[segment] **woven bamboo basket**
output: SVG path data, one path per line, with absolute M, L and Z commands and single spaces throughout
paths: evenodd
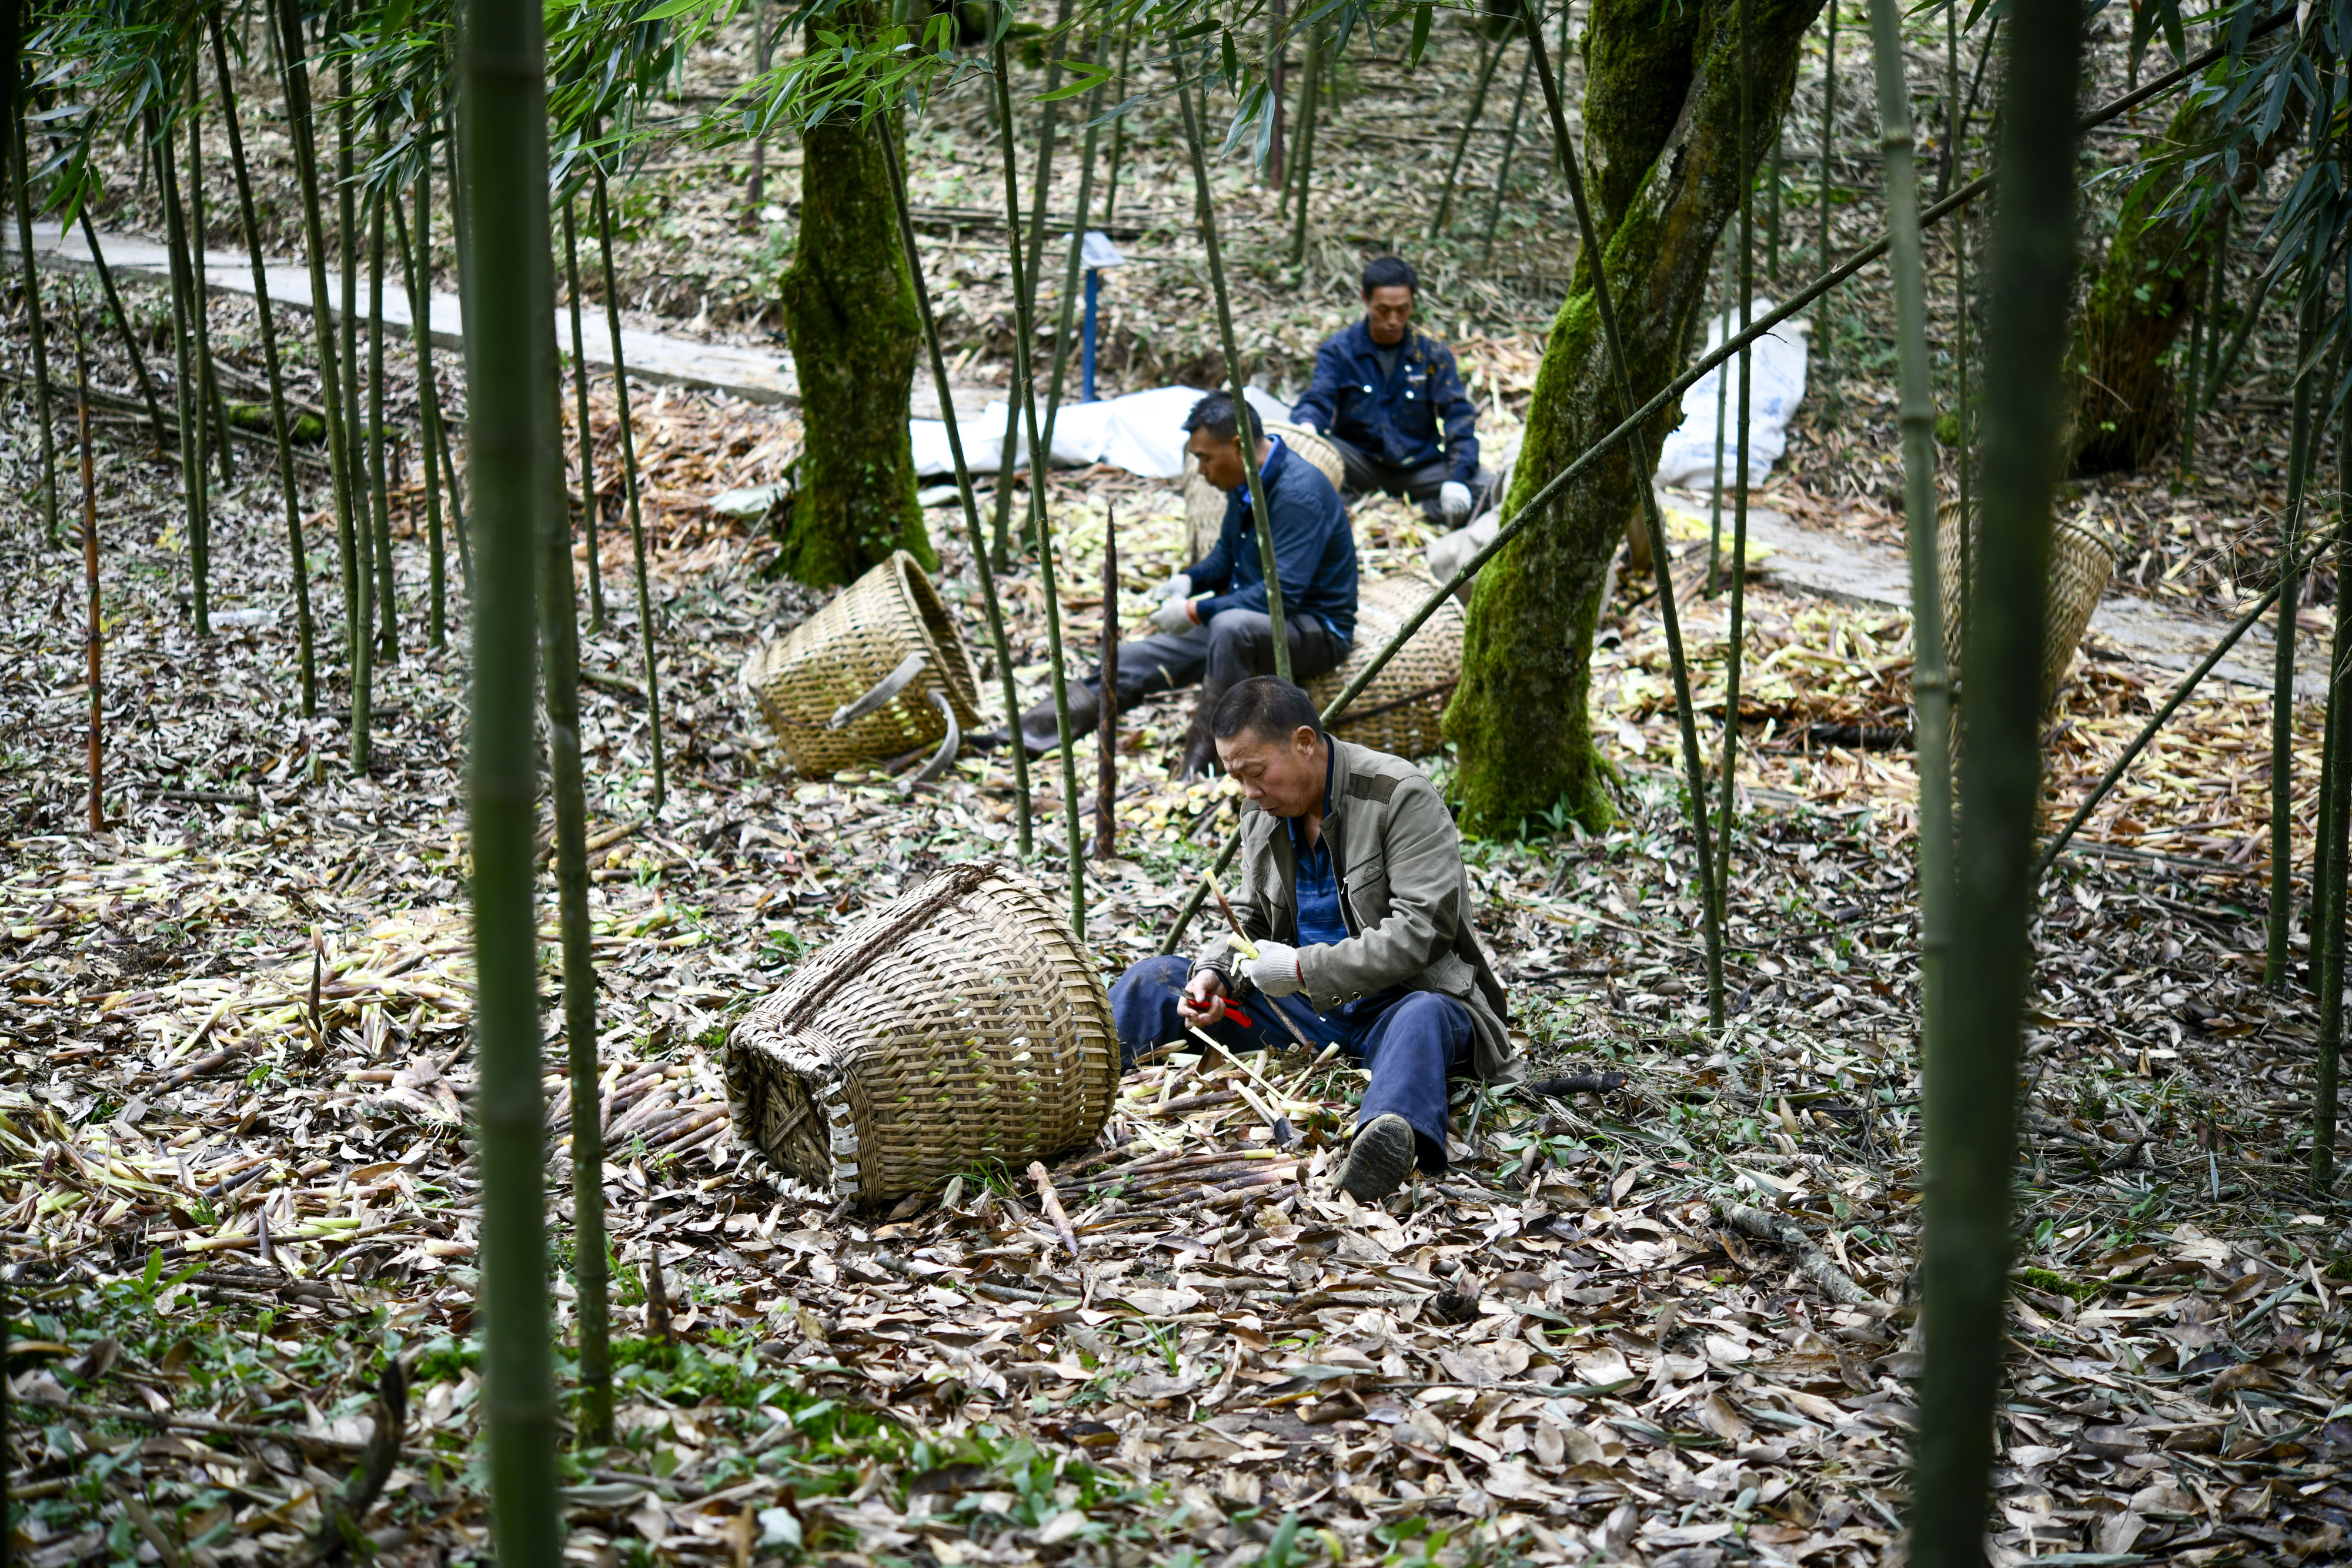
M 1402 757 L 1429 756 L 1443 748 L 1442 716 L 1460 675 L 1465 617 L 1461 602 L 1450 594 L 1332 726 L 1339 737 Z M 1369 582 L 1360 589 L 1354 647 L 1339 668 L 1307 682 L 1307 690 L 1319 707 L 1327 706 L 1441 585 L 1416 570 Z
M 818 778 L 856 764 L 937 745 L 948 735 L 950 709 L 958 727 L 969 728 L 978 722 L 978 673 L 959 630 L 918 562 L 905 551 L 895 551 L 783 638 L 754 652 L 739 675 L 798 772 Z M 832 719 L 917 654 L 922 666 L 888 701 L 835 729 Z
M 2042 665 L 2042 706 L 2044 713 L 2052 710 L 2088 624 L 2111 579 L 2116 559 L 2113 546 L 2090 526 L 2063 518 L 2054 524 L 2049 564 L 2049 593 Z M 1957 674 L 1963 664 L 1961 531 L 1958 501 L 1946 499 L 1938 507 L 1938 572 L 1948 665 Z
M 1186 455 L 1183 486 L 1192 560 L 1198 560 L 1216 544 L 1226 510 L 1227 493 L 1210 484 L 1200 473 L 1195 458 Z M 1269 434 L 1279 436 L 1297 455 L 1305 457 L 1338 489 L 1343 488 L 1344 468 L 1338 451 L 1324 435 L 1289 422 L 1267 421 L 1264 426 Z
M 724 1058 L 734 1135 L 796 1178 L 866 1204 L 932 1190 L 977 1161 L 994 1157 L 1017 1171 L 1027 1162 L 1091 1143 L 1117 1096 L 1120 1054 L 1107 993 L 1090 957 L 1045 896 L 986 863 L 952 867 L 861 921 L 733 1027 Z

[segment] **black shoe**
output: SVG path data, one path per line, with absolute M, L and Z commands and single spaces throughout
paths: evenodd
M 1362 1203 L 1377 1203 L 1395 1192 L 1413 1171 L 1416 1158 L 1416 1136 L 1412 1127 L 1401 1115 L 1386 1113 L 1359 1130 L 1334 1185 Z

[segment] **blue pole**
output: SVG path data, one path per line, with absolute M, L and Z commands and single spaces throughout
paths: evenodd
M 1081 374 L 1082 402 L 1096 402 L 1095 386 L 1097 302 L 1100 275 L 1098 268 L 1087 268 L 1085 275 L 1084 316 Z

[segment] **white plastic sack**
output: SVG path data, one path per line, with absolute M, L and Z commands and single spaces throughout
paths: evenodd
M 1805 392 L 1809 322 L 1791 319 L 1753 344 L 1749 358 L 1748 483 L 1760 486 L 1786 448 L 1788 424 Z M 1705 375 L 1682 394 L 1683 421 L 1663 444 L 1655 482 L 1669 487 L 1711 487 L 1716 469 L 1717 378 L 1728 376 L 1728 397 L 1724 410 L 1723 461 L 1726 484 L 1736 481 L 1738 460 L 1738 386 L 1736 358 Z M 1728 312 L 1709 324 L 1706 350 L 1713 351 L 1737 326 L 1736 316 Z M 1775 308 L 1773 300 L 1759 298 L 1751 303 L 1751 320 Z
M 1183 474 L 1186 436 L 1181 423 L 1204 393 L 1196 388 L 1175 386 L 1142 391 L 1096 402 L 1064 402 L 1054 423 L 1052 461 L 1059 466 L 1106 464 L 1148 477 L 1173 479 Z M 959 423 L 966 463 L 972 473 L 995 473 L 1001 465 L 1006 403 L 993 401 L 974 421 Z M 953 464 L 944 420 L 910 420 L 909 430 L 917 474 L 926 476 L 953 474 Z M 1263 420 L 1287 420 L 1288 409 L 1267 392 L 1250 387 L 1244 394 Z M 1017 471 L 1028 464 L 1025 427 L 1015 441 L 1013 465 Z

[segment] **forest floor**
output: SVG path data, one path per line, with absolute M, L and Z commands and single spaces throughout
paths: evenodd
M 940 865 L 1008 854 L 1016 803 L 1003 759 L 968 757 L 938 783 L 789 775 L 735 681 L 741 660 L 821 601 L 763 575 L 774 545 L 710 512 L 717 490 L 777 478 L 797 440 L 793 413 L 673 393 L 641 399 L 668 798 L 651 811 L 649 736 L 625 530 L 600 561 L 584 691 L 622 1432 L 608 1448 L 566 1443 L 571 1560 L 594 1562 L 1581 1562 L 1591 1553 L 1689 1568 L 1740 1560 L 1863 1564 L 1899 1542 L 1919 1201 L 1907 620 L 1750 584 L 1728 986 L 1732 1024 L 1707 1029 L 1686 827 L 1671 780 L 1680 766 L 1653 607 L 1628 595 L 1601 635 L 1595 729 L 1623 774 L 1619 822 L 1468 845 L 1482 934 L 1508 983 L 1533 1077 L 1592 1086 L 1465 1093 L 1450 1173 L 1362 1210 L 1325 1184 L 1359 1076 L 1297 1060 L 1171 1059 L 1126 1084 L 1094 1154 L 1053 1176 L 1075 1250 L 1018 1174 L 899 1215 L 846 1213 L 730 1145 L 718 1062 L 726 1029 L 845 926 Z M 379 672 L 375 767 L 353 778 L 340 676 L 322 681 L 320 717 L 299 714 L 282 519 L 259 446 L 221 501 L 213 536 L 215 636 L 194 636 L 175 473 L 110 419 L 98 444 L 108 829 L 84 832 L 79 549 L 43 544 L 21 419 L 0 438 L 0 1230 L 15 1269 L 13 1491 L 38 1568 L 85 1561 L 286 1563 L 356 1467 L 396 1357 L 409 1385 L 399 1462 L 362 1524 L 385 1562 L 479 1562 L 487 1554 L 473 1307 L 479 1192 L 468 1136 L 464 598 L 453 586 L 449 649 L 435 650 L 414 486 L 396 474 L 401 659 Z M 2352 1530 L 2352 1232 L 2343 1205 L 2307 1197 L 2314 1023 L 2300 950 L 2283 995 L 2261 990 L 2269 815 L 2269 702 L 2216 685 L 2144 758 L 2043 887 L 2023 1115 L 2011 1383 L 2001 1409 L 1995 1552 L 2112 1563 L 2341 1558 Z M 1412 244 L 1453 104 L 1478 63 L 1464 35 L 1409 79 L 1395 61 L 1368 63 L 1322 173 L 1307 287 L 1270 260 L 1240 267 L 1244 329 L 1295 386 L 1315 341 L 1351 308 L 1353 268 L 1374 246 Z M 2225 615 L 2262 584 L 2284 497 L 2277 332 L 2208 426 L 2197 471 L 2080 481 L 2068 497 L 2126 541 L 2119 586 Z M 761 341 L 775 271 L 790 255 L 788 159 L 769 167 L 774 218 L 683 155 L 625 187 L 631 324 Z M 1526 159 L 1505 207 L 1498 263 L 1446 236 L 1424 267 L 1432 326 L 1455 342 L 1498 452 L 1524 414 L 1569 227 L 1554 183 Z M 1834 423 L 1809 404 L 1761 497 L 1806 525 L 1899 543 L 1890 336 L 1883 291 L 1858 286 L 1830 312 Z M 1233 798 L 1167 777 L 1183 714 L 1171 701 L 1122 721 L 1119 860 L 1086 865 L 1088 943 L 1107 977 L 1156 948 Z M 1134 155 L 1135 208 L 1160 217 L 1114 291 L 1112 388 L 1184 379 L 1203 362 L 1204 291 L 1165 126 Z M 1090 646 L 1105 526 L 1113 507 L 1131 592 L 1182 562 L 1172 488 L 1101 470 L 1056 477 L 1066 627 Z M 2053 807 L 2075 801 L 2172 684 L 2169 673 L 2094 645 L 2065 692 L 2045 756 Z M 967 376 L 1003 375 L 1003 239 L 982 221 L 926 226 L 926 256 Z M 1727 604 L 1704 596 L 1701 518 L 1675 527 L 1702 735 L 1720 747 Z M 929 208 L 987 201 L 991 165 L 960 120 L 920 127 L 918 200 Z M 560 1019 L 550 1016 L 551 1190 L 557 1204 L 558 1378 L 572 1389 Z M 1058 901 L 1066 886 L 1058 767 L 1036 769 L 1035 858 L 1021 870 Z M 1417 513 L 1388 503 L 1358 513 L 1374 574 L 1405 568 L 1428 538 Z M 1006 582 L 1030 701 L 1045 688 L 1044 599 L 1032 569 Z M 975 651 L 986 645 L 952 510 L 932 510 L 945 593 Z M 322 668 L 341 667 L 332 539 L 313 532 Z M 1272 195 L 1224 192 L 1235 227 L 1279 251 Z M 248 308 L 215 308 L 231 378 L 256 369 Z M 616 492 L 609 394 L 596 412 L 601 489 Z M 2296 770 L 2315 778 L 2318 711 L 2298 708 Z M 2333 582 L 2320 574 L 2305 634 L 2324 638 Z M 1302 1144 L 1276 1148 L 1257 1109 L 1280 1110 Z

